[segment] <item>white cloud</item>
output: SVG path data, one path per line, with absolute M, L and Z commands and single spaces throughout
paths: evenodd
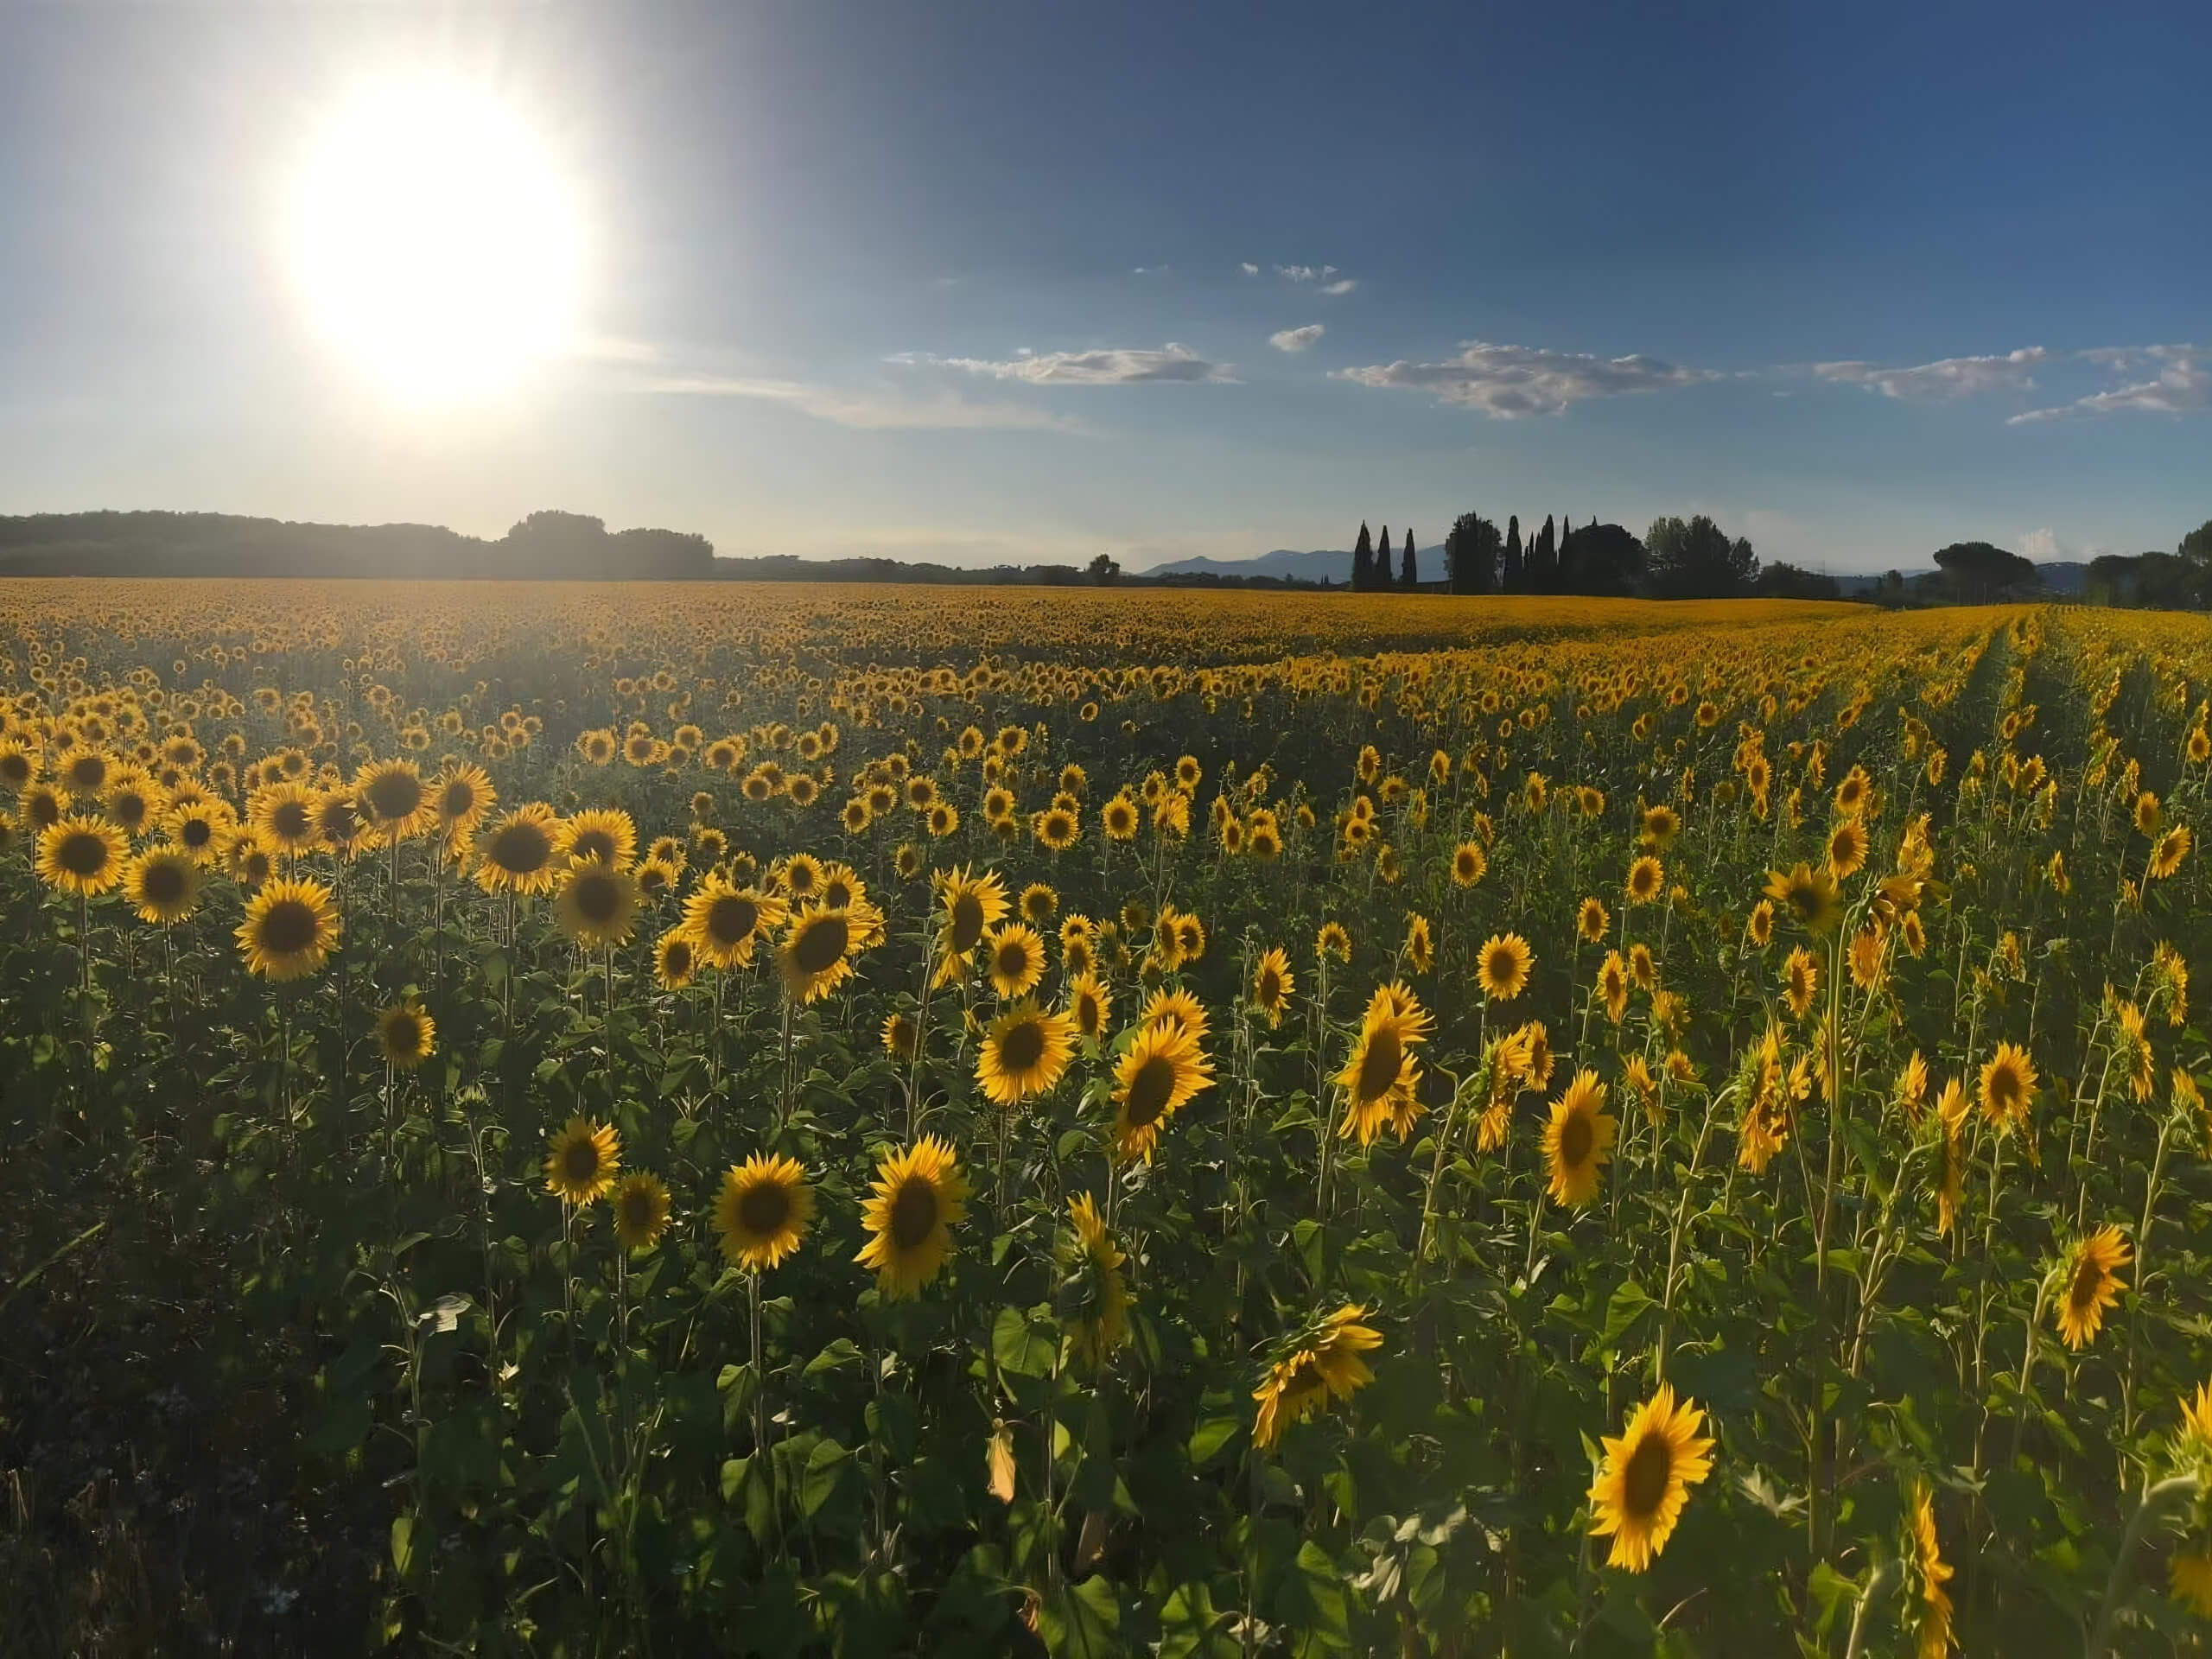
M 1357 279 L 1344 278 L 1325 285 L 1319 291 L 1328 296 L 1341 296 L 1351 292 L 1357 285 Z
M 852 428 L 869 429 L 1026 429 L 1072 431 L 1082 429 L 1079 422 L 1044 410 L 1001 403 L 972 403 L 951 396 L 918 399 L 889 391 L 837 389 L 790 380 L 707 374 L 685 374 L 664 377 L 642 383 L 644 391 L 667 395 L 741 398 L 785 403 L 815 418 Z
M 890 360 L 904 365 L 951 368 L 975 374 L 1038 385 L 1114 385 L 1234 381 L 1233 366 L 1209 362 L 1182 344 L 1171 341 L 1160 349 L 1103 349 L 1080 352 L 1021 353 L 1010 361 L 943 357 L 922 353 L 900 353 Z
M 2182 346 L 2136 348 L 2101 348 L 2092 359 L 2115 368 L 2126 367 L 2146 359 L 2164 365 L 2154 378 L 2081 397 L 2072 404 L 2031 410 L 2012 417 L 2008 423 L 2017 425 L 2053 420 L 2070 414 L 2099 415 L 2126 411 L 2180 414 L 2212 408 L 2212 370 L 2196 365 L 2195 347 Z
M 1640 354 L 1611 359 L 1538 348 L 1466 341 L 1458 356 L 1440 363 L 1400 362 L 1335 371 L 1335 376 L 1370 386 L 1430 391 L 1442 403 L 1479 409 L 1494 419 L 1561 412 L 1573 402 L 1697 384 L 1722 378 L 1715 372 L 1675 365 Z
M 2018 538 L 2018 552 L 2032 562 L 2040 563 L 2061 561 L 2067 556 L 2054 531 L 2046 527 L 2029 531 Z
M 1250 262 L 1242 262 L 1240 265 L 1241 271 L 1247 276 L 1255 276 L 1259 274 L 1261 269 L 1256 264 Z
M 1314 266 L 1302 264 L 1280 265 L 1274 267 L 1276 273 L 1292 282 L 1298 283 L 1325 281 L 1336 276 L 1338 269 L 1332 265 Z
M 2033 389 L 2032 370 L 2050 357 L 2044 347 L 2030 347 L 2003 354 L 1951 358 L 1910 367 L 1884 368 L 1859 360 L 1815 363 L 1814 372 L 1823 380 L 1862 386 L 1897 400 L 1958 399 L 1986 392 Z
M 1269 335 L 1269 344 L 1277 349 L 1287 353 L 1302 353 L 1325 334 L 1324 326 L 1317 323 L 1297 327 L 1283 329 Z

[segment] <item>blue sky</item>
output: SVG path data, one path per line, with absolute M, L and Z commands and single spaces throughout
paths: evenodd
M 1707 510 L 1772 556 L 1842 570 L 1920 565 L 1945 541 L 1982 536 L 2043 557 L 2168 546 L 2212 513 L 2212 213 L 2199 121 L 2212 7 L 1974 5 L 1069 5 L 810 2 L 726 6 L 81 6 L 0 11 L 0 512 L 173 506 L 344 521 L 418 520 L 493 535 L 539 505 L 703 531 L 726 553 L 883 554 L 960 563 L 1162 559 L 1345 543 L 1361 518 L 1436 543 L 1458 511 L 1620 520 Z M 327 111 L 365 88 L 427 76 L 480 88 L 524 124 L 572 194 L 586 254 L 573 338 L 509 385 L 442 405 L 397 402 L 311 326 L 282 247 L 284 194 Z

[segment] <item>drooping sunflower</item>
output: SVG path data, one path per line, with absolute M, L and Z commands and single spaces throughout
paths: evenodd
M 409 996 L 379 1012 L 375 1025 L 378 1046 L 386 1063 L 397 1071 L 415 1071 L 435 1052 L 435 1021 L 418 1001 Z
M 364 765 L 355 772 L 353 792 L 378 845 L 403 842 L 428 831 L 438 820 L 437 805 L 413 760 L 397 760 Z
M 1112 1130 L 1116 1157 L 1121 1162 L 1151 1161 L 1161 1128 L 1179 1110 L 1213 1081 L 1211 1063 L 1190 1030 L 1172 1020 L 1147 1023 L 1117 1062 L 1112 1099 L 1117 1110 Z
M 1077 975 L 1068 984 L 1065 1012 L 1077 1034 L 1093 1046 L 1100 1041 L 1110 1015 L 1111 996 L 1108 987 L 1093 974 L 1087 971 Z
M 1277 1445 L 1289 1425 L 1316 1412 L 1329 1402 L 1346 1399 L 1373 1379 L 1373 1373 L 1361 1355 L 1381 1346 L 1381 1333 L 1365 1324 L 1366 1310 L 1357 1304 L 1348 1304 L 1308 1324 L 1280 1343 L 1253 1397 L 1259 1406 L 1252 1438 L 1256 1447 L 1267 1449 Z
M 555 918 L 563 933 L 587 950 L 622 945 L 631 936 L 641 897 L 637 878 L 632 872 L 596 860 L 571 864 L 560 876 L 555 903 Z
M 1400 982 L 1379 988 L 1373 995 L 1346 1062 L 1334 1079 L 1346 1092 L 1345 1112 L 1338 1128 L 1340 1135 L 1357 1138 L 1363 1147 L 1370 1144 L 1388 1124 L 1402 1141 L 1422 1111 L 1415 1095 L 1421 1072 L 1413 1050 L 1427 1040 L 1433 1021 L 1409 988 Z
M 574 863 L 601 862 L 617 871 L 627 871 L 635 861 L 638 834 L 630 814 L 620 809 L 597 808 L 579 811 L 559 824 L 556 850 L 557 857 Z
M 1008 922 L 986 933 L 982 941 L 985 967 L 993 987 L 1001 998 L 1010 1000 L 1027 996 L 1040 981 L 1046 961 L 1041 938 L 1028 925 L 1019 922 Z
M 1090 1193 L 1085 1192 L 1069 1198 L 1073 1246 L 1065 1253 L 1064 1276 L 1056 1301 L 1074 1352 L 1084 1363 L 1096 1367 L 1128 1339 L 1128 1311 L 1132 1300 L 1121 1271 L 1126 1257 L 1116 1244 Z
M 201 890 L 200 866 L 183 850 L 172 845 L 153 848 L 131 861 L 125 868 L 124 880 L 124 897 L 143 920 L 166 926 L 186 919 L 197 909 Z
M 1279 945 L 1264 951 L 1255 966 L 1250 1000 L 1255 1009 L 1267 1016 L 1271 1029 L 1279 1028 L 1282 1016 L 1295 989 L 1294 978 L 1286 952 Z
M 264 884 L 249 901 L 235 936 L 251 972 L 280 982 L 299 978 L 320 970 L 341 935 L 342 925 L 329 888 L 312 879 L 274 878 Z
M 41 829 L 36 847 L 35 868 L 41 879 L 57 889 L 84 898 L 97 896 L 116 887 L 124 879 L 127 842 L 122 829 L 102 818 L 72 815 Z
M 2056 1319 L 2063 1340 L 2069 1350 L 2078 1351 L 2093 1339 L 2101 1329 L 2105 1310 L 2113 1305 L 2126 1285 L 2117 1271 L 2129 1264 L 2133 1252 L 2116 1225 L 2108 1225 L 2077 1241 L 2069 1251 L 2056 1303 Z
M 554 1137 L 543 1166 L 548 1190 L 568 1205 L 582 1207 L 597 1201 L 611 1190 L 620 1170 L 620 1135 L 612 1125 L 598 1123 L 582 1116 L 574 1116 Z
M 1533 967 L 1533 955 L 1526 940 L 1517 933 L 1493 936 L 1482 946 L 1477 959 L 1477 982 L 1485 999 L 1502 1003 L 1514 1000 L 1527 988 Z
M 542 803 L 527 803 L 499 817 L 475 843 L 480 860 L 475 873 L 478 882 L 489 893 L 510 892 L 524 897 L 550 892 L 561 874 L 556 855 L 561 825 L 550 807 Z
M 1840 918 L 1840 906 L 1834 880 L 1825 869 L 1817 872 L 1800 861 L 1788 873 L 1770 872 L 1764 891 L 1767 898 L 1785 912 L 1806 932 L 1817 936 L 1831 930 Z
M 614 1230 L 620 1248 L 633 1252 L 649 1249 L 657 1243 L 669 1224 L 673 1205 L 668 1189 L 658 1176 L 645 1171 L 625 1175 L 614 1188 L 611 1202 Z
M 861 1219 L 870 1236 L 855 1260 L 876 1272 L 880 1294 L 886 1300 L 912 1297 L 938 1274 L 950 1251 L 950 1227 L 963 1219 L 969 1188 L 950 1146 L 935 1137 L 926 1135 L 907 1148 L 883 1155 Z
M 745 1271 L 759 1272 L 774 1268 L 793 1253 L 803 1241 L 814 1213 L 814 1194 L 803 1166 L 794 1158 L 755 1154 L 742 1165 L 734 1165 L 724 1173 L 715 1208 L 715 1224 L 723 1253 L 731 1264 Z
M 882 934 L 882 918 L 862 900 L 851 907 L 840 908 L 809 904 L 797 913 L 777 954 L 777 964 L 786 995 L 804 1004 L 829 995 L 854 976 L 856 955 Z
M 1592 1505 L 1592 1535 L 1613 1538 L 1608 1566 L 1641 1573 L 1662 1551 L 1687 1503 L 1689 1490 L 1710 1476 L 1713 1440 L 1700 1436 L 1705 1414 L 1687 1399 L 1678 1404 L 1671 1385 L 1661 1383 L 1652 1398 L 1632 1411 L 1620 1437 L 1603 1436 L 1604 1462 L 1587 1495 Z
M 981 1045 L 976 1069 L 976 1081 L 987 1097 L 1000 1106 L 1011 1108 L 1055 1086 L 1071 1062 L 1076 1026 L 1071 1014 L 1041 1010 L 1033 1001 L 1025 1000 L 1014 1005 L 992 1022 Z
M 703 963 L 720 969 L 744 966 L 752 961 L 756 940 L 782 924 L 788 909 L 781 897 L 736 887 L 721 874 L 709 874 L 685 899 L 683 925 Z
M 1955 1569 L 1942 1560 L 1936 1528 L 1932 1491 L 1923 1480 L 1914 1482 L 1906 1556 L 1911 1586 L 1920 1605 L 1913 1619 L 1915 1659 L 1942 1659 L 1955 1644 L 1952 1630 L 1953 1605 L 1944 1586 L 1954 1575 Z
M 2037 1084 L 2037 1074 L 2028 1052 L 2013 1044 L 2003 1041 L 1982 1068 L 1980 1081 L 1980 1101 L 1985 1116 L 2005 1128 L 2024 1128 Z
M 1602 1110 L 1606 1090 L 1593 1071 L 1585 1067 L 1552 1105 L 1542 1142 L 1548 1171 L 1548 1193 L 1554 1202 L 1573 1208 L 1586 1207 L 1597 1196 L 1602 1166 L 1609 1162 L 1618 1123 L 1612 1116 Z

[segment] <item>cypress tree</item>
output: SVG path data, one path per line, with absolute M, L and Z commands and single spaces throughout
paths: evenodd
M 1389 531 L 1385 524 L 1377 537 L 1370 571 L 1370 588 L 1376 590 L 1388 589 L 1392 584 L 1392 557 L 1394 550 Z
M 1510 515 L 1508 532 L 1504 552 L 1501 591 L 1507 593 L 1525 592 L 1524 561 L 1516 515 Z
M 1354 550 L 1351 585 L 1354 591 L 1363 591 L 1370 586 L 1372 548 L 1369 527 L 1363 520 Z
M 1408 526 L 1405 533 L 1400 586 L 1409 592 L 1419 587 L 1414 534 Z

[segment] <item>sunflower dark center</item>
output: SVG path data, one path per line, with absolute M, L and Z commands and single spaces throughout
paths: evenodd
M 1000 945 L 996 953 L 995 965 L 996 971 L 1001 977 L 1019 981 L 1027 975 L 1029 966 L 1028 954 L 1026 945 L 1018 940 L 1008 940 Z
M 171 904 L 181 899 L 186 892 L 186 878 L 183 871 L 173 864 L 166 862 L 150 862 L 145 866 L 141 880 L 142 891 L 146 901 L 157 905 Z
M 149 804 L 145 797 L 133 791 L 124 791 L 117 793 L 110 802 L 110 813 L 116 822 L 126 827 L 135 828 L 142 824 L 148 815 Z
M 16 751 L 0 756 L 0 777 L 11 785 L 20 785 L 29 779 L 31 772 L 29 760 L 26 754 Z
M 728 894 L 718 898 L 709 908 L 705 919 L 705 930 L 709 937 L 720 945 L 732 946 L 752 936 L 757 924 L 758 909 L 751 900 L 736 894 Z
M 421 1030 L 419 1023 L 411 1014 L 402 1011 L 389 1017 L 385 1028 L 386 1041 L 391 1051 L 403 1055 L 412 1055 L 421 1046 Z
M 940 1206 L 933 1185 L 926 1179 L 910 1176 L 901 1185 L 892 1205 L 889 1229 L 894 1245 L 901 1250 L 912 1250 L 924 1244 L 938 1224 Z
M 963 952 L 972 948 L 979 940 L 984 925 L 984 913 L 982 900 L 972 893 L 963 893 L 955 901 L 951 908 L 953 949 Z
M 544 830 L 535 823 L 524 822 L 506 825 L 493 836 L 486 853 L 496 866 L 512 874 L 528 874 L 543 867 L 551 855 L 552 841 Z
M 1644 1436 L 1629 1459 L 1623 1479 L 1623 1508 L 1628 1515 L 1643 1520 L 1656 1514 L 1669 1486 L 1673 1457 L 1671 1443 L 1663 1433 L 1650 1432 Z
M 1594 1147 L 1595 1130 L 1590 1117 L 1582 1111 L 1569 1113 L 1561 1128 L 1559 1143 L 1560 1162 L 1568 1168 L 1580 1168 L 1589 1158 Z
M 295 955 L 311 948 L 317 936 L 318 918 L 315 907 L 298 899 L 283 899 L 270 906 L 262 915 L 257 930 L 258 942 L 264 951 L 279 956 Z
M 1500 947 L 1490 953 L 1485 962 L 1485 976 L 1494 986 L 1509 986 L 1515 981 L 1517 970 L 1517 959 L 1509 949 Z
M 572 888 L 572 901 L 578 913 L 594 925 L 603 925 L 614 920 L 621 910 L 621 893 L 620 885 L 611 874 L 594 872 L 579 878 Z
M 185 847 L 197 850 L 211 845 L 213 832 L 212 822 L 205 818 L 194 817 L 184 819 L 177 829 L 179 842 Z
M 1363 1053 L 1357 1085 L 1361 1101 L 1379 1098 L 1396 1084 L 1402 1064 L 1403 1050 L 1397 1033 L 1388 1026 L 1377 1030 L 1368 1042 Z
M 1142 1128 L 1157 1121 L 1164 1114 L 1173 1090 L 1177 1073 L 1173 1063 L 1164 1055 L 1153 1055 L 1141 1064 L 1130 1082 L 1126 1107 L 1127 1117 L 1133 1128 Z
M 305 803 L 289 799 L 280 804 L 271 811 L 270 821 L 271 829 L 281 837 L 287 840 L 297 840 L 307 835 L 311 825 Z
M 1264 1005 L 1271 1005 L 1279 1001 L 1282 994 L 1281 981 L 1279 973 L 1271 967 L 1262 969 L 1258 987 L 1259 1001 Z
M 380 820 L 395 821 L 409 817 L 421 807 L 423 795 L 423 785 L 416 778 L 406 772 L 395 771 L 376 776 L 364 791 L 364 798 L 372 814 Z
M 617 846 L 613 836 L 605 830 L 594 828 L 579 832 L 571 841 L 569 849 L 571 856 L 580 861 L 613 862 Z
M 2018 1074 L 2009 1065 L 1999 1065 L 1992 1072 L 1988 1087 L 1991 1100 L 2000 1110 L 2009 1112 L 2019 1103 L 2023 1091 Z
M 671 976 L 680 976 L 690 970 L 692 961 L 692 950 L 688 942 L 679 937 L 671 939 L 664 950 L 662 960 L 664 968 Z
M 103 836 L 86 831 L 73 831 L 61 839 L 54 855 L 55 861 L 69 874 L 81 878 L 97 875 L 105 869 L 111 857 L 109 844 Z
M 624 1195 L 623 1202 L 624 1221 L 627 1230 L 640 1233 L 650 1230 L 655 1219 L 655 1205 L 653 1195 L 647 1190 L 635 1190 Z
M 764 1181 L 746 1190 L 746 1196 L 736 1201 L 736 1223 L 755 1236 L 767 1236 L 780 1231 L 791 1213 L 791 1193 L 780 1181 Z
M 476 792 L 467 781 L 454 780 L 446 785 L 439 798 L 439 810 L 445 817 L 454 818 L 463 817 L 474 809 L 476 803 Z
M 105 783 L 108 770 L 104 760 L 96 756 L 84 756 L 72 762 L 67 774 L 73 788 L 81 791 L 96 790 Z
M 1025 1019 L 1014 1025 L 1003 1033 L 1000 1046 L 1000 1061 L 1002 1071 L 1018 1074 L 1027 1073 L 1037 1066 L 1042 1058 L 1046 1049 L 1045 1032 L 1041 1022 L 1034 1019 Z
M 810 976 L 825 972 L 844 958 L 850 938 L 850 928 L 846 917 L 833 912 L 815 917 L 801 930 L 792 945 L 793 960 L 801 969 Z
M 843 908 L 849 905 L 852 895 L 850 888 L 842 880 L 826 884 L 823 890 L 823 901 L 834 908 Z
M 2078 1313 L 2085 1311 L 2094 1304 L 2103 1280 L 2103 1270 L 2093 1256 L 2085 1254 L 2074 1272 L 2068 1293 L 2069 1308 Z
M 597 1176 L 600 1167 L 600 1155 L 595 1142 L 588 1138 L 580 1138 L 570 1142 L 563 1154 L 562 1166 L 564 1177 L 571 1184 L 581 1185 L 589 1182 Z

